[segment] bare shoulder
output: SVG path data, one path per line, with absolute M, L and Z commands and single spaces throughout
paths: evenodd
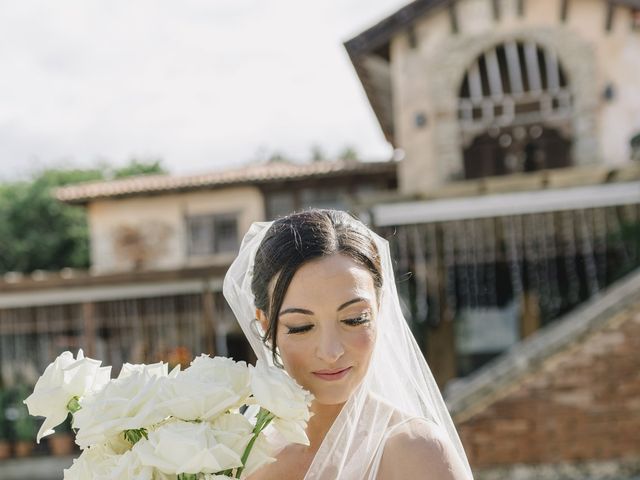
M 246 478 L 249 480 L 270 480 L 277 478 L 280 480 L 301 480 L 308 469 L 313 457 L 307 453 L 298 445 L 289 445 L 276 455 L 276 461 L 268 464 L 259 469 Z
M 385 444 L 378 472 L 378 480 L 393 480 L 403 478 L 416 478 L 446 480 L 467 480 L 471 478 L 467 473 L 464 466 L 444 429 L 433 422 L 428 420 L 416 418 L 409 420 L 394 428 Z

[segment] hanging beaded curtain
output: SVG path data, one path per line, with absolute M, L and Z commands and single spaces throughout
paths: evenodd
M 443 222 L 439 223 L 383 227 L 380 231 L 391 243 L 394 252 L 396 276 L 409 316 L 414 324 L 429 323 L 433 325 L 454 319 L 458 310 L 496 307 L 511 299 L 519 300 L 525 294 L 535 294 L 540 310 L 542 325 L 552 321 L 599 292 L 640 265 L 640 205 L 634 204 L 611 207 Z

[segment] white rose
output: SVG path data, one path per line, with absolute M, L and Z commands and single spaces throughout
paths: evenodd
M 116 456 L 112 450 L 107 447 L 101 445 L 97 445 L 83 451 L 79 457 L 73 460 L 72 466 L 68 469 L 64 469 L 64 480 L 83 480 L 92 479 L 100 472 L 109 471 L 114 465 L 114 457 Z
M 252 368 L 251 383 L 252 392 L 258 404 L 272 413 L 277 417 L 284 419 L 302 419 L 306 421 L 310 418 L 309 406 L 314 397 L 302 387 L 282 369 L 269 366 L 258 359 L 256 366 Z
M 177 377 L 164 382 L 159 397 L 159 408 L 165 410 L 169 415 L 182 420 L 212 420 L 226 411 L 239 406 L 245 401 L 246 395 L 241 396 L 226 382 L 217 383 L 213 380 L 209 381 L 197 375 L 187 375 L 188 370 L 180 373 Z
M 231 413 L 218 417 L 211 425 L 218 441 L 228 446 L 242 457 L 249 442 L 253 436 L 253 430 L 254 426 L 246 416 L 241 414 Z M 276 461 L 273 457 L 273 448 L 261 432 L 257 438 L 253 445 L 244 467 L 242 478 L 246 477 L 264 465 Z
M 309 445 L 309 441 L 305 433 L 306 425 L 311 415 L 309 408 L 314 397 L 299 385 L 284 370 L 274 367 L 270 367 L 259 360 L 252 371 L 251 386 L 255 401 L 261 406 L 275 415 L 276 417 L 272 422 L 273 426 L 290 442 L 299 443 Z
M 101 389 L 110 379 L 111 367 L 100 367 L 100 361 L 84 357 L 83 351 L 79 350 L 76 360 L 71 352 L 67 351 L 58 356 L 46 369 L 35 385 L 34 392 L 24 401 L 31 415 L 46 417 L 37 435 L 38 444 L 41 438 L 54 432 L 52 428 L 63 422 L 69 413 L 67 406 L 74 397 L 82 397 L 91 392 Z
M 122 434 L 125 430 L 147 428 L 147 429 L 166 418 L 167 412 L 157 406 L 158 393 L 166 377 L 158 376 L 143 369 L 127 373 L 124 377 L 112 380 L 101 390 L 82 399 L 80 403 L 82 408 L 74 414 L 73 427 L 79 429 L 76 438 L 76 443 L 82 448 L 92 445 L 104 443 L 113 437 Z
M 152 480 L 153 476 L 153 469 L 150 467 L 142 465 L 138 456 L 131 451 L 128 451 L 123 454 L 118 456 L 116 463 L 109 476 L 104 478 L 104 480 L 119 480 L 123 479 L 130 480 Z
M 143 467 L 140 463 L 138 457 L 129 451 L 122 455 L 118 455 L 108 447 L 100 445 L 96 445 L 83 451 L 79 458 L 75 459 L 72 466 L 64 471 L 64 480 L 118 480 L 122 479 L 133 480 L 152 480 L 153 476 L 153 470 L 149 467 Z
M 179 421 L 173 421 L 162 425 L 155 430 L 150 432 L 148 440 L 142 440 L 135 444 L 132 450 L 139 458 L 143 465 L 153 467 L 166 474 L 195 473 L 213 473 L 241 466 L 241 457 L 229 447 L 217 441 L 214 431 L 207 422 L 196 423 Z
M 272 420 L 271 424 L 288 442 L 300 444 L 310 446 L 310 442 L 306 433 L 307 421 L 303 420 L 281 419 L 276 417 Z
M 257 438 L 246 461 L 245 466 L 240 477 L 243 479 L 249 476 L 263 466 L 267 464 L 275 462 L 276 458 L 274 456 L 274 447 L 269 442 L 262 432 Z
M 188 368 L 183 373 L 187 376 L 199 379 L 206 382 L 227 385 L 244 401 L 250 393 L 250 370 L 245 362 L 238 362 L 226 357 L 213 357 L 203 354 L 193 360 Z
M 125 439 L 124 435 L 121 434 L 110 437 L 104 444 L 113 450 L 117 454 L 122 454 L 131 449 L 132 445 L 129 441 Z
M 166 474 L 156 470 L 153 471 L 153 476 L 152 480 L 177 480 L 177 475 L 173 474 Z M 227 480 L 230 478 L 228 477 L 223 477 Z
M 168 364 L 161 362 L 151 364 L 133 364 L 125 363 L 122 368 L 118 376 L 119 379 L 127 377 L 134 373 L 139 373 L 143 372 L 152 377 L 161 377 L 176 376 L 180 369 L 179 366 L 175 367 L 169 374 L 168 369 Z
M 217 440 L 226 445 L 241 455 L 244 451 L 246 446 L 251 439 L 254 426 L 246 417 L 238 413 L 228 413 L 218 417 L 216 420 L 210 423 L 211 428 L 214 432 Z

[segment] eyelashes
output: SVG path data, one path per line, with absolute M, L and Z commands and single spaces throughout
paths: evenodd
M 370 317 L 368 313 L 364 313 L 359 316 L 358 317 L 344 320 L 343 322 L 349 325 L 359 325 L 364 324 L 370 322 Z
M 296 327 L 288 327 L 288 329 L 287 334 L 291 334 L 302 333 L 311 330 L 312 326 L 313 325 L 304 325 L 306 326 Z
M 342 322 L 350 326 L 357 326 L 369 323 L 371 319 L 369 313 L 364 313 L 357 317 L 343 320 Z M 303 325 L 305 326 L 293 327 L 288 327 L 287 334 L 292 334 L 303 333 L 309 331 L 313 328 L 313 325 Z

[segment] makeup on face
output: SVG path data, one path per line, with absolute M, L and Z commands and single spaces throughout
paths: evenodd
M 313 393 L 319 403 L 336 404 L 345 402 L 360 383 L 366 374 L 376 337 L 377 296 L 371 273 L 346 256 L 335 254 L 305 264 L 295 274 L 287 290 L 278 318 L 277 344 L 283 364 L 291 376 Z

